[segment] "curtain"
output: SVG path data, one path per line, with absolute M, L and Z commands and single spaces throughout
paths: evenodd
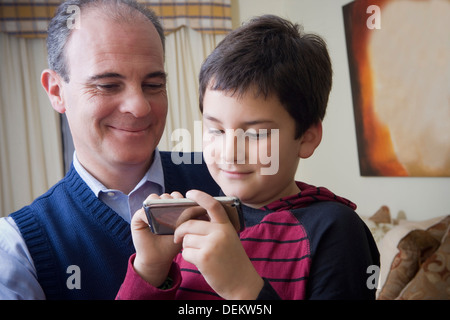
M 0 32 L 0 63 L 2 70 L 0 77 L 0 216 L 5 216 L 29 203 L 63 177 L 64 171 L 63 150 L 59 114 L 53 110 L 45 92 L 40 83 L 40 73 L 47 67 L 45 42 L 44 38 L 30 39 L 20 38 Z M 201 117 L 198 107 L 198 75 L 201 63 L 224 36 L 197 32 L 187 27 L 183 27 L 167 35 L 166 42 L 166 71 L 168 75 L 168 91 L 169 109 L 166 128 L 159 146 L 160 150 L 171 150 L 180 143 L 181 138 L 172 141 L 173 134 L 181 130 L 188 135 L 184 143 L 191 139 L 183 151 L 201 151 L 201 134 L 198 130 Z M 71 161 L 73 150 L 68 142 L 64 142 L 66 160 Z
M 201 118 L 201 114 L 199 110 L 198 91 L 198 76 L 202 62 L 212 51 L 224 36 L 220 35 L 201 34 L 189 28 L 184 27 L 168 35 L 166 39 L 166 71 L 168 74 L 168 94 L 169 106 L 166 127 L 159 146 L 160 150 L 177 151 L 201 151 L 201 126 L 199 131 L 199 125 Z M 183 143 L 184 149 L 175 148 Z M 183 136 L 176 134 L 182 132 Z
M 63 172 L 59 122 L 59 115 L 51 108 L 46 94 L 40 84 L 40 73 L 46 66 L 46 52 L 44 39 L 23 39 L 0 33 L 0 64 L 2 69 L 0 75 L 0 215 L 4 216 L 30 202 L 36 197 L 41 194 L 62 177 Z
M 170 33 L 182 27 L 186 26 L 202 33 L 217 34 L 225 34 L 231 31 L 231 0 L 137 0 L 137 1 L 154 10 L 156 14 L 160 17 L 166 33 Z M 0 31 L 24 37 L 45 37 L 49 22 L 58 6 L 64 0 L 2 0 L 0 7 Z

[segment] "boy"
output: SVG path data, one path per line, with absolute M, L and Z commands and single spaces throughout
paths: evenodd
M 211 174 L 226 196 L 237 196 L 243 204 L 245 230 L 237 234 L 219 203 L 207 194 L 194 190 L 185 194 L 209 212 L 210 221 L 190 220 L 180 225 L 173 236 L 159 236 L 151 234 L 142 210 L 133 217 L 132 231 L 137 254 L 130 259 L 127 276 L 118 294 L 119 299 L 375 299 L 375 289 L 370 290 L 367 285 L 367 267 L 379 264 L 379 255 L 371 234 L 354 211 L 356 205 L 324 188 L 317 188 L 294 180 L 300 158 L 309 158 L 321 141 L 323 120 L 331 87 L 332 69 L 325 43 L 318 36 L 301 33 L 298 26 L 275 16 L 262 16 L 251 21 L 228 35 L 205 61 L 200 72 L 200 107 L 203 114 L 204 156 Z M 271 164 L 265 160 L 263 150 L 270 151 Z M 264 171 L 275 162 L 276 172 Z M 182 197 L 177 193 L 161 197 Z M 245 145 L 237 143 L 244 136 Z

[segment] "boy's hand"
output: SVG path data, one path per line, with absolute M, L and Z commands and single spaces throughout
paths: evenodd
M 166 280 L 172 261 L 181 248 L 180 244 L 174 244 L 174 235 L 156 235 L 151 232 L 144 209 L 140 209 L 134 215 L 131 222 L 131 228 L 133 241 L 136 251 L 136 256 L 133 265 L 136 272 L 145 280 L 153 286 L 158 287 Z M 184 197 L 179 192 L 175 192 L 170 195 L 166 194 L 159 196 L 155 194 L 150 195 L 147 199 L 170 198 L 180 198 Z
M 220 296 L 226 299 L 256 299 L 263 286 L 263 280 L 254 268 L 241 243 L 236 230 L 231 223 L 222 205 L 208 194 L 195 190 L 190 190 L 185 197 L 195 201 L 207 211 L 210 217 L 210 221 L 190 220 L 180 225 L 175 231 L 175 243 L 183 243 L 183 258 L 197 267 L 208 283 Z

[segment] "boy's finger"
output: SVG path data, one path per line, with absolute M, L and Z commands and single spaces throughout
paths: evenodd
M 145 230 L 149 228 L 147 218 L 143 209 L 141 209 L 137 211 L 136 212 L 133 216 L 131 222 L 131 226 L 132 230 L 140 230 L 144 229 Z
M 173 198 L 184 198 L 184 197 L 180 192 L 176 191 L 175 191 L 170 194 Z
M 153 193 L 149 195 L 146 199 L 147 200 L 153 199 L 154 201 L 154 199 L 158 199 L 161 197 L 157 194 Z
M 209 216 L 212 223 L 224 223 L 229 222 L 228 216 L 227 216 L 226 212 L 221 203 L 216 200 L 208 194 L 198 190 L 191 190 L 186 193 L 186 198 L 190 199 L 194 201 L 203 208 L 207 210 Z
M 208 233 L 208 226 L 209 225 L 205 224 L 210 222 L 199 220 L 188 220 L 183 223 L 177 227 L 174 233 L 174 242 L 177 243 L 181 243 L 186 235 L 190 234 L 201 235 L 207 235 Z

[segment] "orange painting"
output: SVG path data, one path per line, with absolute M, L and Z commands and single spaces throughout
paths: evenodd
M 357 0 L 344 6 L 343 9 L 351 83 L 360 170 L 362 176 L 450 176 L 450 38 L 447 33 L 450 28 L 450 0 L 417 1 L 413 0 Z

